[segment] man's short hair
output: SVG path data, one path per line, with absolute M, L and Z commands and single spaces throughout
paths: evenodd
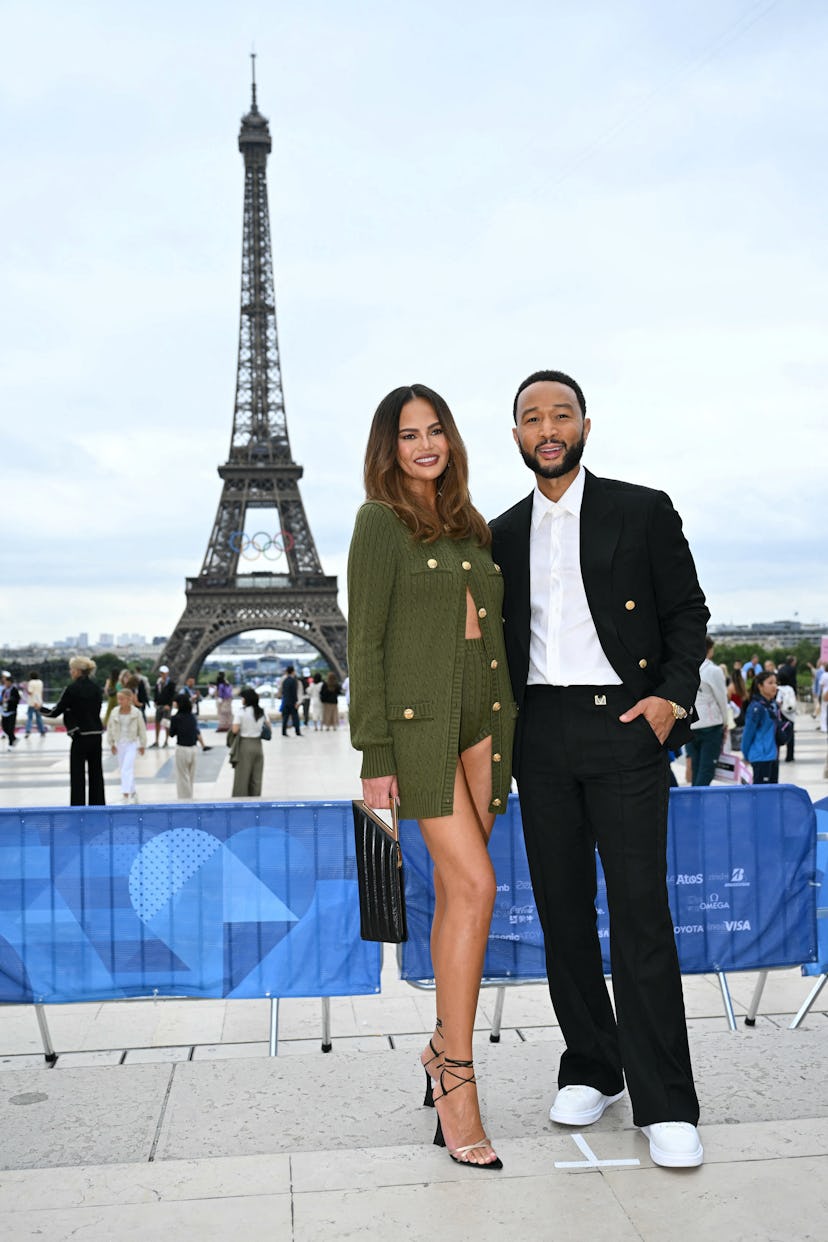
M 563 372 L 555 370 L 541 370 L 530 375 L 519 385 L 513 402 L 513 417 L 516 424 L 517 420 L 517 405 L 520 394 L 530 385 L 537 382 L 556 382 L 568 386 L 575 392 L 583 417 L 586 417 L 586 401 L 580 385 L 570 376 Z

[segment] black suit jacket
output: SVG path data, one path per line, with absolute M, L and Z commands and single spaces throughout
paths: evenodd
M 600 478 L 587 471 L 580 520 L 580 558 L 584 588 L 601 645 L 610 663 L 635 701 L 653 694 L 692 709 L 699 684 L 699 669 L 705 655 L 705 635 L 709 614 L 678 514 L 665 493 L 620 481 Z M 501 567 L 505 583 L 504 622 L 507 655 L 515 700 L 519 706 L 523 703 L 529 666 L 530 616 L 529 542 L 533 501 L 532 493 L 492 522 L 493 558 Z M 677 722 L 667 742 L 675 750 L 689 737 L 689 720 Z

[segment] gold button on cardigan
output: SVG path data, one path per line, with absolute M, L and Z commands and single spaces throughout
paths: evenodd
M 351 701 L 349 711 L 352 745 L 362 752 L 362 778 L 398 775 L 402 818 L 445 816 L 452 812 L 458 745 L 465 650 L 466 592 L 470 591 L 476 607 L 497 618 L 502 611 L 503 579 L 492 563 L 490 552 L 469 540 L 453 540 L 444 536 L 429 544 L 418 543 L 389 506 L 370 500 L 358 510 L 348 563 L 348 653 Z M 505 810 L 511 781 L 511 757 L 516 711 L 511 694 L 501 625 L 488 625 L 482 639 L 487 659 L 483 704 L 499 704 L 488 711 L 493 739 L 491 809 Z

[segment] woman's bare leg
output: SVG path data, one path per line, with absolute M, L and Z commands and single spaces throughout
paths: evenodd
M 435 974 L 435 1011 L 436 1017 L 434 1034 L 421 1055 L 421 1062 L 434 1081 L 439 1081 L 439 1074 L 442 1067 L 443 1038 L 442 1025 L 442 1016 L 439 989 Z M 433 879 L 435 894 L 435 906 L 430 939 L 432 962 L 436 953 L 445 910 L 446 896 L 444 886 L 436 865 L 433 871 Z
M 455 779 L 453 815 L 420 820 L 420 827 L 444 889 L 442 917 L 431 946 L 441 1012 L 445 1056 L 461 1061 L 471 1061 L 473 1028 L 483 963 L 496 890 L 494 873 L 486 847 L 486 834 L 478 816 L 462 763 L 458 763 Z M 475 1085 L 459 1087 L 460 1079 L 470 1077 L 472 1071 L 457 1069 L 455 1078 L 446 1072 L 443 1079 L 445 1088 L 459 1088 L 436 1098 L 447 1145 L 452 1150 L 484 1139 Z M 488 1163 L 496 1157 L 490 1146 L 471 1150 L 464 1159 L 476 1163 Z

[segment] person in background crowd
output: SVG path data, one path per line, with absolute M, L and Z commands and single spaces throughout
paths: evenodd
M 743 670 L 745 678 L 752 682 L 753 678 L 759 673 L 763 671 L 763 666 L 760 661 L 758 652 L 754 652 L 751 658 L 744 666 Z
M 303 725 L 307 727 L 309 722 L 310 704 L 310 695 L 309 691 L 310 683 L 310 668 L 305 666 L 302 670 L 301 685 L 301 705 Z
M 66 729 L 71 738 L 70 759 L 70 805 L 86 805 L 88 777 L 88 805 L 105 805 L 105 799 L 101 752 L 103 731 L 101 720 L 102 690 L 92 677 L 97 667 L 94 661 L 86 657 L 74 656 L 69 660 L 70 682 L 53 708 L 43 708 L 43 715 L 53 719 L 63 715 Z
M 736 727 L 742 727 L 744 720 L 744 710 L 747 698 L 747 692 L 743 675 L 741 662 L 734 659 L 730 685 L 728 689 L 728 697 L 734 708 Z
M 776 700 L 778 685 L 775 672 L 763 670 L 755 676 L 746 713 L 744 731 L 742 739 L 742 755 L 753 767 L 753 784 L 778 784 L 778 761 L 777 728 L 779 716 Z
M 42 718 L 41 710 L 43 705 L 43 682 L 37 669 L 30 672 L 26 688 L 27 698 L 27 712 L 25 734 L 26 739 L 30 736 L 33 721 L 35 722 L 40 736 L 44 736 L 46 731 Z
M 697 718 L 691 725 L 691 738 L 686 743 L 686 751 L 692 765 L 692 786 L 709 786 L 713 779 L 716 761 L 721 752 L 728 721 L 727 693 L 725 678 L 721 671 L 713 662 L 714 640 L 708 635 L 706 639 L 706 656 L 700 667 L 700 686 L 695 699 Z
M 797 658 L 790 653 L 784 660 L 777 670 L 777 680 L 779 686 L 789 686 L 796 694 L 797 688 Z
M 264 713 L 255 690 L 249 686 L 244 686 L 241 691 L 242 707 L 236 722 L 231 725 L 231 732 L 239 735 L 239 755 L 234 771 L 232 797 L 261 797 L 264 758 L 261 737 Z
M 192 714 L 197 717 L 200 715 L 199 708 L 201 699 L 201 695 L 197 687 L 195 677 L 190 676 L 186 680 L 185 686 L 181 690 L 189 697 L 192 707 Z
M 200 745 L 205 752 L 211 748 L 204 743 L 193 708 L 192 696 L 183 688 L 175 700 L 177 711 L 171 718 L 169 732 L 171 737 L 176 739 L 175 760 L 177 795 L 181 800 L 192 800 L 194 796 L 194 786 L 197 758 L 197 746 Z
M 314 731 L 319 731 L 322 726 L 323 709 L 321 701 L 322 681 L 321 673 L 315 672 L 309 684 L 308 689 L 310 704 L 310 720 L 313 726 Z
M 103 696 L 106 703 L 106 709 L 104 719 L 104 725 L 107 726 L 110 716 L 117 706 L 117 696 L 120 685 L 120 676 L 118 671 L 113 668 L 106 677 L 103 688 Z
M 126 802 L 136 800 L 135 778 L 134 773 L 136 753 L 144 754 L 147 743 L 146 727 L 143 716 L 134 700 L 134 694 L 131 689 L 124 687 L 117 693 L 117 708 L 109 717 L 106 733 L 106 739 L 112 753 L 117 756 L 120 773 L 122 799 Z
M 322 706 L 322 730 L 338 729 L 339 722 L 338 703 L 338 698 L 341 692 L 341 687 L 334 672 L 330 671 L 321 688 L 320 699 Z
M 776 665 L 774 661 L 770 658 L 765 660 L 762 671 L 775 673 L 773 674 L 776 675 Z
M 797 713 L 797 702 L 796 689 L 788 682 L 780 683 L 777 675 L 778 689 L 776 699 L 777 706 L 782 719 L 790 722 L 789 738 L 786 747 L 785 762 L 792 762 L 794 758 L 795 736 L 795 725 Z
M 154 699 L 155 703 L 155 739 L 151 747 L 156 749 L 159 745 L 168 746 L 168 735 L 161 744 L 160 739 L 162 730 L 168 731 L 172 708 L 176 694 L 176 684 L 170 675 L 169 666 L 161 665 L 159 669 L 159 676 L 156 683 Z
M 1 674 L 2 680 L 2 687 L 0 691 L 0 714 L 2 718 L 2 730 L 8 741 L 9 750 L 15 745 L 15 735 L 17 711 L 20 700 L 20 695 L 18 687 L 14 682 L 10 671 L 4 669 Z
M 299 688 L 299 682 L 295 675 L 293 664 L 287 666 L 286 673 L 281 685 L 281 718 L 282 724 L 281 731 L 283 737 L 287 737 L 288 724 L 292 722 L 296 737 L 301 737 L 298 708 Z
M 820 708 L 822 692 L 822 685 L 825 672 L 825 662 L 820 660 L 815 667 L 809 663 L 808 666 L 812 674 L 812 717 L 818 721 L 820 717 Z
M 224 671 L 218 671 L 216 678 L 217 724 L 217 733 L 226 732 L 231 728 L 232 720 L 232 706 L 233 690 L 227 679 Z
M 140 665 L 136 663 L 132 667 L 132 673 L 139 683 L 135 689 L 137 704 L 145 721 L 146 719 L 146 712 L 151 698 L 149 681 L 142 671 Z

